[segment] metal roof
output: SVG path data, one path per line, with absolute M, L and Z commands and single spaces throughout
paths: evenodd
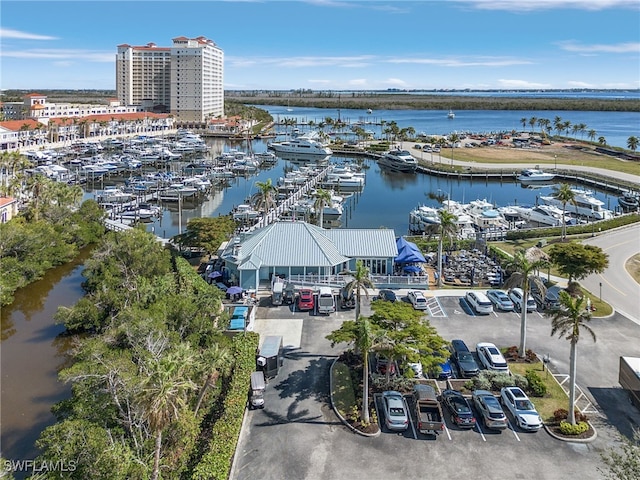
M 346 256 L 352 258 L 395 258 L 398 254 L 395 232 L 391 229 L 334 229 L 326 231 L 327 236 L 331 239 L 341 253 Z
M 240 243 L 232 260 L 243 270 L 257 269 L 263 266 L 304 266 L 315 267 L 334 266 L 346 262 L 351 258 L 389 258 L 398 255 L 394 231 L 389 229 L 341 229 L 327 230 L 304 222 L 278 221 L 254 232 Z M 225 256 L 233 255 L 233 246 Z

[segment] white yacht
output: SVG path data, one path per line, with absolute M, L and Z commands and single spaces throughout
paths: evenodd
M 613 218 L 613 211 L 604 208 L 604 202 L 596 198 L 592 191 L 577 188 L 573 188 L 575 204 L 571 203 L 566 203 L 566 211 L 569 213 L 574 213 L 578 216 L 583 216 L 595 220 L 601 220 Z M 540 199 L 544 204 L 563 208 L 563 203 L 552 195 L 548 196 L 541 196 Z
M 464 210 L 471 218 L 476 227 L 481 230 L 486 230 L 505 229 L 509 226 L 503 215 L 489 202 L 485 199 L 477 199 L 464 206 Z
M 548 182 L 554 179 L 556 175 L 553 173 L 545 172 L 538 168 L 523 169 L 517 177 L 517 180 L 523 183 L 544 182 Z
M 385 167 L 389 169 L 404 172 L 414 172 L 417 167 L 417 161 L 408 150 L 394 149 L 387 152 L 380 158 L 378 163 L 381 167 Z
M 552 226 L 561 226 L 563 223 L 568 224 L 570 219 L 568 215 L 563 216 L 563 213 L 561 209 L 555 206 L 542 204 L 544 205 L 532 206 L 513 206 L 512 208 L 518 212 L 522 218 L 531 223 L 542 224 Z
M 410 212 L 410 217 L 422 227 L 426 227 L 430 225 L 440 225 L 440 218 L 438 213 L 438 209 L 424 205 L 423 205 L 416 208 Z
M 274 150 L 276 154 L 284 153 L 287 154 L 296 154 L 318 156 L 325 157 L 333 153 L 331 149 L 320 141 L 320 136 L 315 132 L 310 132 L 291 139 L 280 142 L 272 142 L 268 144 L 268 148 Z
M 241 204 L 234 209 L 232 213 L 233 219 L 237 221 L 251 221 L 257 219 L 262 213 L 256 210 L 248 204 Z

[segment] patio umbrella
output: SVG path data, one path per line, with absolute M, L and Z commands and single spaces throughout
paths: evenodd
M 239 294 L 243 292 L 243 288 L 239 286 L 232 286 L 227 289 L 226 292 L 227 293 L 231 295 L 234 295 Z
M 215 278 L 222 277 L 222 273 L 218 271 L 213 271 L 207 276 L 210 278 Z
M 407 272 L 417 272 L 421 271 L 420 267 L 412 265 L 408 265 L 404 267 L 403 266 L 403 270 Z

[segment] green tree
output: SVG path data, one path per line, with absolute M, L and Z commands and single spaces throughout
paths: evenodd
M 368 299 L 369 296 L 367 288 L 374 288 L 373 282 L 371 280 L 369 270 L 359 258 L 356 262 L 356 270 L 350 273 L 352 278 L 346 284 L 344 288 L 349 296 L 355 293 L 356 299 L 355 317 L 357 322 L 360 316 L 361 308 L 361 295 L 362 291 Z
M 568 422 L 574 425 L 576 424 L 575 413 L 575 394 L 577 363 L 577 345 L 580 338 L 580 334 L 582 330 L 588 333 L 592 338 L 595 343 L 596 337 L 594 332 L 587 324 L 591 319 L 591 312 L 586 309 L 586 305 L 585 298 L 581 296 L 576 298 L 571 297 L 566 291 L 560 291 L 559 295 L 560 307 L 547 314 L 552 317 L 552 327 L 551 336 L 558 334 L 559 338 L 564 338 L 570 341 L 570 359 L 569 392 Z
M 230 351 L 226 348 L 216 344 L 206 350 L 205 356 L 205 360 L 210 369 L 207 375 L 204 383 L 200 390 L 195 408 L 195 414 L 197 414 L 208 389 L 215 385 L 220 375 L 229 373 L 233 360 Z
M 454 132 L 449 135 L 449 140 L 451 147 L 451 163 L 453 166 L 453 160 L 454 155 L 453 154 L 456 143 L 458 143 L 460 139 L 460 136 L 456 133 Z
M 264 182 L 256 182 L 255 184 L 259 191 L 257 195 L 256 203 L 256 207 L 258 210 L 262 209 L 266 213 L 272 208 L 274 208 L 276 204 L 274 197 L 275 192 L 277 192 L 277 188 L 273 185 L 271 177 Z
M 575 193 L 571 187 L 567 183 L 563 183 L 558 186 L 554 188 L 553 196 L 562 203 L 563 216 L 562 217 L 562 232 L 561 237 L 563 241 L 566 240 L 566 207 L 569 202 L 575 206 L 576 206 Z
M 635 152 L 638 146 L 638 138 L 634 136 L 630 136 L 627 140 L 627 144 L 628 148 Z
M 151 479 L 155 480 L 159 479 L 162 448 L 162 436 L 165 429 L 173 422 L 179 419 L 188 408 L 189 393 L 198 389 L 197 385 L 192 381 L 190 376 L 195 364 L 195 355 L 187 344 L 178 344 L 174 349 L 151 357 L 148 361 L 142 364 L 140 399 L 150 428 L 155 437 L 153 469 Z
M 331 205 L 332 200 L 332 196 L 330 191 L 323 189 L 317 189 L 314 195 L 314 209 L 316 213 L 318 220 L 318 226 L 323 227 L 323 214 L 325 206 Z
M 504 288 L 520 287 L 523 291 L 523 297 L 520 315 L 521 319 L 520 332 L 520 342 L 519 353 L 520 357 L 524 358 L 526 353 L 527 313 L 527 302 L 529 297 L 530 283 L 534 282 L 541 291 L 546 292 L 546 288 L 539 276 L 535 274 L 542 268 L 547 266 L 548 262 L 545 257 L 536 257 L 536 253 L 542 252 L 541 250 L 532 248 L 526 251 L 521 249 L 517 250 L 511 260 L 507 263 L 506 268 L 511 274 L 505 283 Z
M 236 225 L 231 215 L 224 215 L 226 216 L 196 218 L 190 219 L 183 234 L 177 236 L 176 240 L 181 245 L 202 249 L 211 255 L 219 249 L 222 243 L 228 240 L 235 230 Z
M 439 235 L 438 242 L 438 287 L 442 287 L 443 283 L 442 267 L 443 253 L 443 244 L 446 238 L 451 243 L 457 232 L 457 216 L 445 209 L 438 209 L 438 215 L 440 222 L 438 230 Z
M 580 280 L 593 273 L 601 273 L 609 266 L 609 256 L 600 247 L 573 242 L 562 244 L 554 244 L 549 251 L 550 260 L 556 265 L 561 273 L 568 276 L 569 284 L 574 280 Z

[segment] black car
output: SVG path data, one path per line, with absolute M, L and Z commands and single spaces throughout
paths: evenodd
M 385 289 L 383 289 L 379 291 L 377 298 L 379 300 L 383 300 L 391 302 L 396 302 L 397 298 L 395 293 L 391 290 Z
M 456 339 L 451 342 L 452 353 L 451 357 L 462 377 L 467 378 L 473 377 L 479 374 L 480 369 L 473 355 L 462 340 Z
M 451 414 L 451 419 L 453 423 L 462 428 L 474 428 L 476 421 L 471 408 L 466 398 L 459 391 L 453 390 L 445 390 L 442 394 L 442 401 Z

